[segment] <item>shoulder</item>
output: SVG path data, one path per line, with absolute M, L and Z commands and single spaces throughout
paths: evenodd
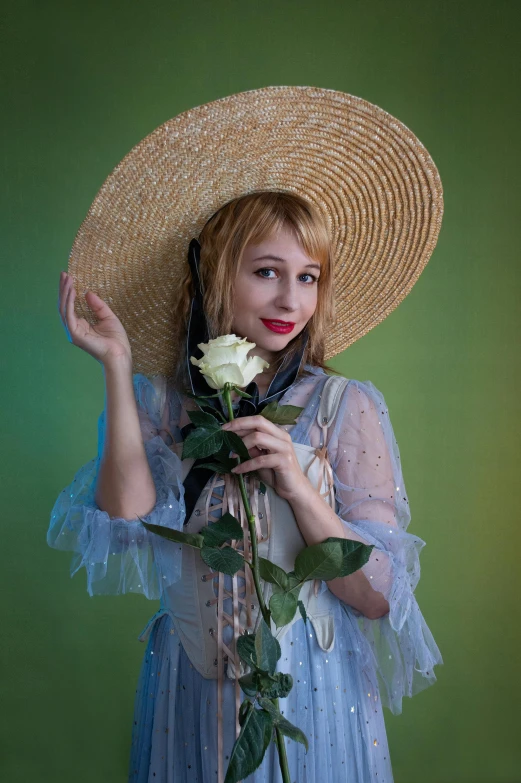
M 336 421 L 344 420 L 349 416 L 351 424 L 371 418 L 377 418 L 383 414 L 387 414 L 387 406 L 383 393 L 369 380 L 362 380 L 355 378 L 348 378 L 343 375 L 328 375 L 339 379 L 337 391 L 334 383 L 330 398 L 337 410 Z
M 362 380 L 341 375 L 336 373 L 326 376 L 329 378 L 335 377 L 345 381 L 345 393 L 353 396 L 357 395 L 368 398 L 375 399 L 383 397 L 382 392 L 369 380 Z
M 369 380 L 364 381 L 356 379 L 350 379 L 349 388 L 351 396 L 372 407 L 377 406 L 381 407 L 386 405 L 383 393 Z
M 370 380 L 364 381 L 349 377 L 346 376 L 338 372 L 327 372 L 320 367 L 319 367 L 313 365 L 305 364 L 302 377 L 313 378 L 320 380 L 326 381 L 330 378 L 337 378 L 346 382 L 346 389 L 348 384 L 362 391 L 372 392 L 376 389 Z
M 383 393 L 374 383 L 369 380 L 350 379 L 340 399 L 337 421 L 337 427 L 341 426 L 351 433 L 356 430 L 362 439 L 380 438 L 382 433 L 394 436 L 389 409 Z
M 314 378 L 324 376 L 326 375 L 325 371 L 320 367 L 306 363 L 300 370 L 297 376 L 297 380 L 311 379 Z
M 362 396 L 374 399 L 383 398 L 382 392 L 369 380 L 361 380 L 345 376 L 340 373 L 328 373 L 323 369 L 314 365 L 306 364 L 303 371 L 307 374 L 301 377 L 314 378 L 325 382 L 330 378 L 339 378 L 347 382 L 345 385 L 345 392 Z

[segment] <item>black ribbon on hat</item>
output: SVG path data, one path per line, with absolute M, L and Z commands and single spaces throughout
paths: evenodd
M 209 342 L 208 324 L 204 310 L 202 288 L 199 269 L 201 244 L 194 237 L 189 244 L 188 257 L 195 293 L 192 299 L 186 341 L 186 359 L 192 394 L 199 396 L 215 394 L 216 390 L 211 388 L 197 366 L 190 362 L 190 355 L 199 358 L 200 349 L 197 344 Z M 259 389 L 254 380 L 243 390 L 251 395 L 251 399 L 241 397 L 238 409 L 235 413 L 235 417 L 256 415 L 270 402 L 278 400 L 295 381 L 309 337 L 307 325 L 301 334 L 300 347 L 286 366 L 282 364 L 271 381 L 266 397 L 259 402 Z M 189 520 L 195 506 L 207 482 L 214 472 L 207 468 L 193 468 L 207 461 L 208 457 L 195 460 L 184 480 L 184 497 L 186 509 L 185 525 Z M 219 397 L 206 399 L 206 404 L 221 411 Z M 183 441 L 196 426 L 191 422 L 181 429 Z

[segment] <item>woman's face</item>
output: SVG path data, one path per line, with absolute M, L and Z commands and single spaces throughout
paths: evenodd
M 258 355 L 269 362 L 273 362 L 278 352 L 286 347 L 289 342 L 303 330 L 315 311 L 317 304 L 317 283 L 320 272 L 320 264 L 308 257 L 290 229 L 284 227 L 280 232 L 257 245 L 246 245 L 234 289 L 235 308 L 231 331 L 240 337 L 245 337 L 256 344 L 248 356 Z M 270 320 L 294 323 L 293 329 L 286 332 L 273 331 L 265 322 Z M 271 367 L 266 371 L 267 376 L 273 375 L 274 371 Z

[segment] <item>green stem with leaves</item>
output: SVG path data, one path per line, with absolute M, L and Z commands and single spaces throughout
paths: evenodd
M 256 532 L 255 521 L 255 517 L 252 512 L 242 473 L 238 474 L 239 485 L 247 518 L 248 526 L 250 537 L 252 557 L 251 569 L 255 587 L 262 615 L 269 629 L 271 626 L 271 615 L 269 610 L 265 603 L 260 581 Z M 275 725 L 276 740 L 279 756 L 279 761 L 283 783 L 291 783 L 284 738 L 279 728 Z M 233 409 L 231 399 L 231 385 L 227 383 L 223 390 L 223 397 L 227 408 L 230 421 L 234 419 Z M 277 709 L 279 709 L 278 697 L 271 700 Z M 238 464 L 240 464 L 240 458 L 238 458 Z

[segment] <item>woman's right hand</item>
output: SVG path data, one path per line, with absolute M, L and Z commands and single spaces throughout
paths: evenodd
M 131 362 L 131 347 L 125 329 L 117 317 L 103 300 L 92 291 L 87 291 L 85 298 L 87 304 L 97 317 L 98 321 L 94 326 L 82 318 L 77 318 L 73 308 L 76 295 L 72 276 L 63 270 L 60 275 L 58 305 L 59 313 L 69 341 L 84 350 L 104 365 L 113 360 L 127 359 Z

